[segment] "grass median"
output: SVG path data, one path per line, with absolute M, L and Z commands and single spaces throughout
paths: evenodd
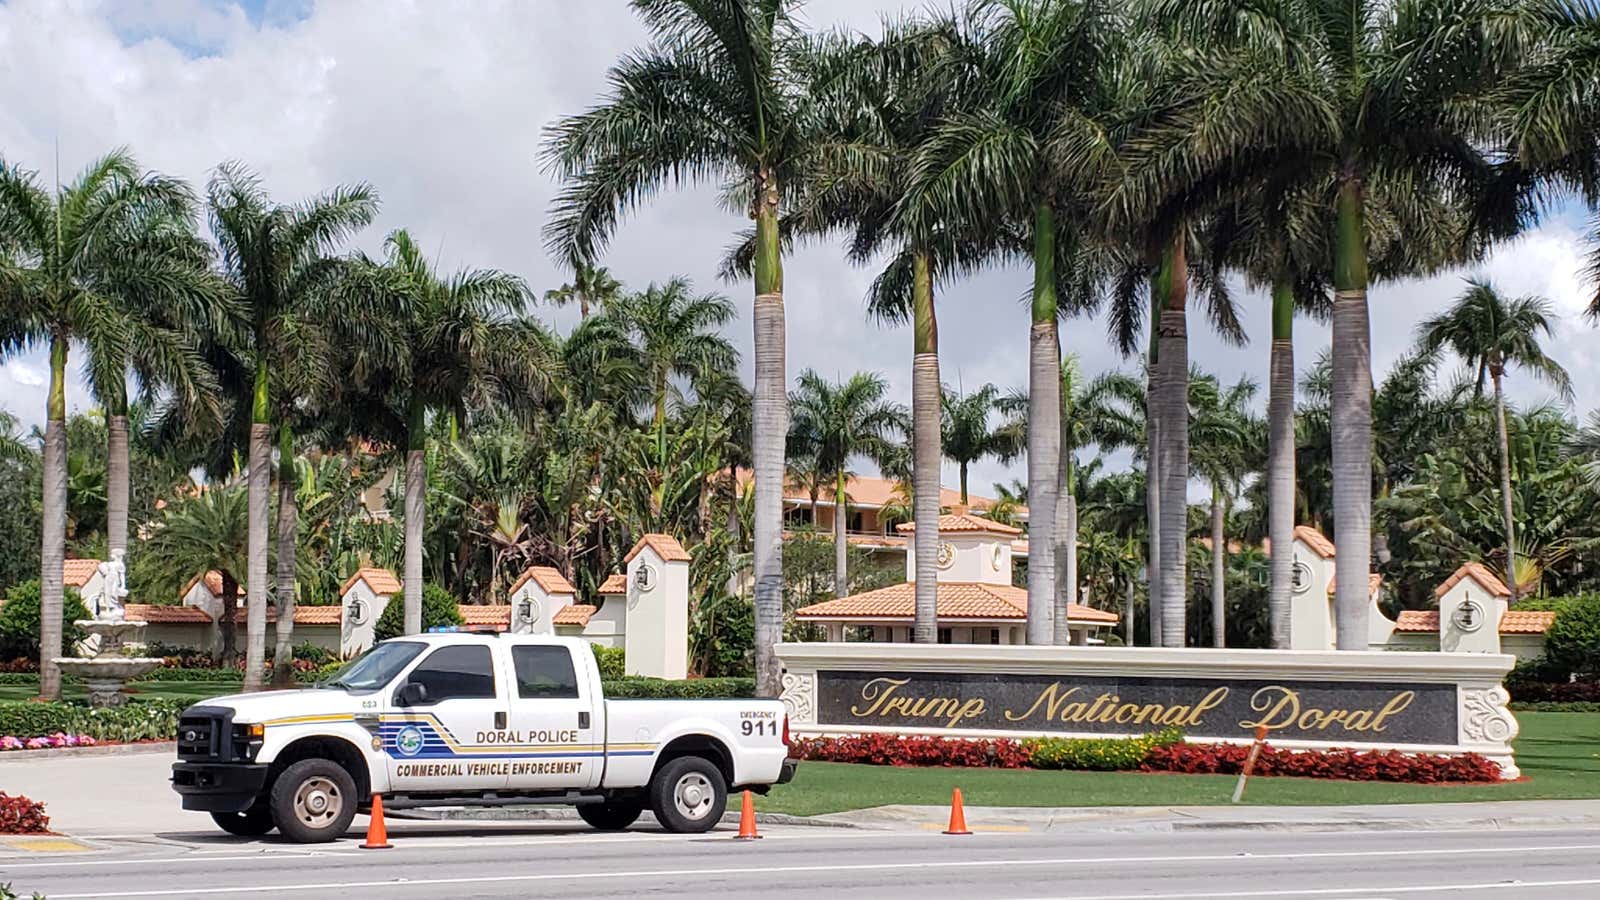
M 774 787 L 770 795 L 756 799 L 759 811 L 814 815 L 889 804 L 947 805 L 953 787 L 960 787 L 967 805 L 1030 807 L 1196 805 L 1227 805 L 1237 777 L 1228 775 L 895 767 L 803 762 L 793 783 Z M 1490 785 L 1429 785 L 1276 777 L 1252 779 L 1246 792 L 1245 803 L 1261 805 L 1340 805 L 1556 799 L 1600 799 L 1600 715 L 1580 713 L 1519 713 L 1521 733 L 1514 746 L 1524 780 Z

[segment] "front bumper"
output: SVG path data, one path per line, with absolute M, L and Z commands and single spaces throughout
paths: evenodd
M 181 796 L 183 809 L 212 812 L 241 812 L 250 808 L 265 788 L 269 768 L 266 764 L 232 763 L 178 762 L 173 765 L 172 787 Z
M 786 758 L 783 762 L 777 784 L 786 784 L 792 781 L 795 776 L 799 760 L 792 758 Z

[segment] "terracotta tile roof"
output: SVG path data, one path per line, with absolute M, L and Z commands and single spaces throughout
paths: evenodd
M 1318 530 L 1307 525 L 1299 525 L 1294 528 L 1293 534 L 1295 538 L 1304 542 L 1315 552 L 1323 558 L 1334 558 L 1336 554 L 1336 545 Z
M 604 595 L 616 595 L 627 594 L 627 575 L 619 573 L 613 573 L 599 586 L 598 593 Z
M 860 507 L 880 508 L 897 501 L 898 483 L 890 479 L 850 476 L 846 484 L 846 496 L 851 506 Z M 787 483 L 784 489 L 785 502 L 810 506 L 809 492 Z M 959 490 L 940 487 L 940 505 L 947 508 L 962 505 Z M 969 494 L 967 505 L 975 509 L 989 509 L 997 503 L 993 498 Z M 739 469 L 738 482 L 742 487 L 753 482 L 753 476 L 749 469 Z M 831 487 L 818 499 L 822 505 L 832 506 Z M 1026 517 L 1028 512 L 1027 506 L 1013 507 L 1019 515 Z
M 222 576 L 218 570 L 210 570 L 205 573 L 203 577 L 206 589 L 215 597 L 220 597 L 222 593 Z M 195 576 L 188 581 L 180 593 L 180 597 L 188 594 L 193 587 L 202 580 L 202 576 Z M 244 591 L 244 586 L 241 582 L 239 586 L 242 595 Z
M 83 588 L 96 573 L 101 560 L 95 559 L 65 559 L 63 563 L 63 582 L 66 587 Z
M 1556 613 L 1552 611 L 1510 610 L 1503 615 L 1498 629 L 1500 634 L 1544 634 L 1556 618 Z M 1438 633 L 1440 625 L 1438 610 L 1407 610 L 1400 612 L 1394 631 L 1406 633 Z
M 575 594 L 576 590 L 564 575 L 556 569 L 548 566 L 529 566 L 519 577 L 510 589 L 510 594 L 514 594 L 524 586 L 531 579 L 547 594 Z
M 508 604 L 490 605 L 461 604 L 458 608 L 465 626 L 495 626 L 503 630 L 510 627 L 512 607 Z
M 1377 573 L 1369 573 L 1369 596 L 1378 594 L 1383 584 L 1383 578 L 1381 574 Z M 1328 593 L 1330 596 L 1336 593 L 1336 576 L 1329 578 Z
M 1020 539 L 1011 541 L 1011 549 L 1014 556 L 1027 556 L 1030 551 L 1030 545 L 1028 540 L 1024 539 Z
M 938 528 L 941 533 L 986 532 L 1007 535 L 1018 535 L 1022 533 L 1021 529 L 999 523 L 983 517 L 966 514 L 947 514 L 938 517 Z M 904 533 L 911 533 L 915 531 L 915 522 L 899 524 L 896 530 Z
M 340 625 L 342 621 L 343 606 L 339 605 L 318 605 L 296 604 L 293 619 L 295 625 Z M 241 602 L 240 608 L 235 612 L 235 621 L 239 624 L 246 624 L 248 615 L 248 607 Z M 276 621 L 277 613 L 275 605 L 269 603 L 266 610 L 266 621 L 272 623 Z
M 564 607 L 557 611 L 552 619 L 553 625 L 565 625 L 586 626 L 593 614 L 597 611 L 597 607 L 587 604 L 572 604 Z
M 197 607 L 138 604 L 125 604 L 124 609 L 125 619 L 132 621 L 141 621 L 153 624 L 211 624 L 212 618 L 202 609 Z
M 1464 564 L 1434 590 L 1436 598 L 1442 597 L 1464 579 L 1470 577 L 1476 581 L 1494 597 L 1510 597 L 1510 591 L 1502 580 L 1481 563 L 1473 561 Z
M 665 561 L 690 561 L 692 557 L 675 538 L 669 535 L 661 534 L 645 534 L 623 560 L 625 565 L 630 562 L 648 545 Z
M 1003 619 L 1025 621 L 1027 597 L 1025 589 L 1004 585 L 941 582 L 938 586 L 937 615 L 942 619 Z M 904 583 L 816 604 L 796 610 L 797 617 L 817 619 L 884 618 L 911 620 L 914 616 L 915 591 L 913 583 Z M 1069 604 L 1069 621 L 1078 622 L 1115 624 L 1120 618 L 1117 614 L 1077 604 Z
M 384 568 L 363 566 L 356 571 L 343 585 L 340 590 L 341 597 L 348 593 L 357 581 L 365 580 L 375 594 L 392 596 L 402 592 L 403 586 L 399 578 L 392 572 Z

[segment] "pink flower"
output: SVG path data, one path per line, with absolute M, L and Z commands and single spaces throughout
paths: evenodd
M 24 748 L 24 742 L 13 736 L 7 735 L 5 736 L 0 736 L 0 750 L 17 750 Z

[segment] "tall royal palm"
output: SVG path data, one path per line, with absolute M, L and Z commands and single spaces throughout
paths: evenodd
M 991 457 L 1001 462 L 1011 462 L 1021 451 L 1025 426 L 1018 428 L 1006 421 L 996 423 L 992 418 L 1003 402 L 998 389 L 994 384 L 986 384 L 971 393 L 964 394 L 947 388 L 943 392 L 943 408 L 941 440 L 944 456 L 957 464 L 960 501 L 964 505 L 969 503 L 968 476 L 971 464 Z M 1026 401 L 1024 397 L 1020 403 L 1025 409 Z
M 1169 92 L 1169 106 L 1151 114 L 1142 130 L 1140 156 L 1148 162 L 1119 182 L 1119 193 L 1169 196 L 1230 180 L 1250 184 L 1263 172 L 1294 170 L 1324 174 L 1329 184 L 1323 205 L 1335 228 L 1332 417 L 1337 597 L 1335 603 L 1339 649 L 1366 649 L 1372 510 L 1371 340 L 1368 309 L 1368 181 L 1377 176 L 1407 181 L 1416 196 L 1483 191 L 1494 166 L 1489 96 L 1508 72 L 1520 46 L 1517 16 L 1502 15 L 1504 5 L 1474 0 L 1226 0 L 1204 4 L 1156 0 L 1153 5 L 1191 48 L 1182 83 Z
M 1419 342 L 1424 353 L 1448 349 L 1475 371 L 1475 391 L 1481 397 L 1486 379 L 1492 384 L 1499 446 L 1500 484 L 1506 555 L 1506 580 L 1514 604 L 1519 594 L 1510 453 L 1503 388 L 1506 371 L 1515 365 L 1556 386 L 1568 398 L 1572 391 L 1569 374 L 1539 346 L 1541 337 L 1551 337 L 1556 316 L 1549 302 L 1540 296 L 1505 298 L 1487 280 L 1469 279 L 1466 291 L 1449 310 L 1428 319 L 1419 325 Z
M 607 268 L 580 261 L 573 266 L 573 280 L 557 288 L 546 291 L 544 301 L 558 307 L 575 303 L 579 306 L 581 319 L 588 320 L 592 308 L 603 309 L 606 303 L 618 296 L 622 288 L 621 283 L 615 279 Z
M 1191 468 L 1210 486 L 1211 565 L 1210 592 L 1213 647 L 1223 647 L 1226 630 L 1226 562 L 1228 554 L 1226 524 L 1231 500 L 1241 489 L 1244 478 L 1259 466 L 1262 427 L 1249 408 L 1257 389 L 1256 383 L 1246 378 L 1224 388 L 1213 375 L 1190 380 L 1191 431 L 1196 447 Z
M 846 490 L 849 463 L 853 458 L 865 457 L 882 464 L 893 455 L 898 434 L 905 429 L 905 413 L 900 407 L 887 401 L 888 385 L 878 374 L 857 373 L 841 383 L 830 382 L 809 369 L 802 373 L 790 401 L 793 412 L 790 442 L 818 461 L 818 469 L 833 477 L 833 529 L 835 557 L 835 596 L 845 596 L 848 590 L 847 541 L 848 496 Z
M 340 348 L 337 357 L 328 336 L 343 328 L 358 328 L 368 320 L 348 315 L 336 286 L 349 268 L 331 255 L 346 238 L 371 221 L 377 210 L 376 192 L 364 185 L 343 187 L 295 205 L 274 204 L 252 172 L 235 162 L 220 166 L 209 184 L 209 214 L 214 237 L 220 249 L 223 272 L 241 304 L 246 324 L 233 349 L 241 367 L 248 372 L 248 539 L 246 575 L 247 609 L 246 690 L 258 689 L 264 662 L 273 413 L 288 414 L 281 403 L 275 407 L 272 394 L 275 374 L 282 399 L 293 399 L 331 381 L 336 367 L 340 379 L 364 376 L 364 346 L 359 341 Z M 278 629 L 292 628 L 292 589 L 290 597 L 279 597 Z M 292 439 L 281 433 L 278 440 L 292 456 Z M 279 429 L 286 432 L 290 425 L 284 418 Z
M 118 150 L 92 163 L 71 183 L 52 192 L 41 184 L 37 174 L 0 161 L 0 357 L 37 345 L 48 345 L 50 370 L 43 458 L 40 697 L 58 699 L 61 673 L 52 660 L 62 655 L 62 610 L 67 496 L 66 385 L 69 351 L 76 341 L 96 348 L 94 379 L 99 384 L 113 360 L 125 364 L 137 354 L 180 376 L 193 372 L 192 353 L 181 336 L 147 317 L 147 309 L 182 301 L 193 274 L 192 246 L 182 233 L 195 204 L 190 189 L 177 180 L 142 172 L 128 152 Z
M 554 362 L 540 328 L 522 317 L 529 290 L 519 277 L 495 270 L 464 270 L 448 276 L 437 272 L 408 231 L 398 230 L 387 236 L 383 262 L 361 259 L 346 289 L 382 297 L 378 306 L 400 324 L 395 365 L 379 375 L 375 393 L 382 397 L 391 414 L 387 429 L 405 449 L 404 507 L 403 622 L 407 635 L 422 630 L 423 535 L 427 512 L 426 419 L 430 412 L 449 416 L 452 423 L 461 421 L 470 410 L 531 404 L 547 385 Z
M 785 438 L 788 431 L 782 265 L 778 225 L 785 190 L 807 148 L 807 90 L 792 78 L 792 61 L 801 43 L 790 14 L 795 0 L 635 0 L 634 6 L 653 36 L 652 44 L 618 62 L 611 70 L 609 95 L 588 112 L 561 120 L 552 128 L 546 159 L 567 180 L 546 235 L 551 249 L 563 259 L 594 260 L 621 216 L 666 184 L 707 183 L 722 187 L 732 184 L 746 201 L 757 230 L 754 258 L 754 409 L 755 513 L 754 517 L 755 637 L 758 692 L 775 696 L 781 687 L 774 645 L 782 635 L 782 508 Z
M 931 216 L 1023 235 L 1033 267 L 1029 345 L 1028 481 L 1030 534 L 1027 631 L 1029 643 L 1050 644 L 1057 578 L 1053 546 L 1060 464 L 1060 345 L 1058 316 L 1071 310 L 1059 287 L 1079 277 L 1064 265 L 1091 236 L 1083 229 L 1096 205 L 1094 195 L 1113 152 L 1104 122 L 1116 103 L 1114 60 L 1122 34 L 1112 4 L 1093 0 L 983 0 L 970 6 L 963 21 L 961 64 L 953 75 L 968 86 L 972 96 L 945 120 L 919 152 L 913 188 L 908 198 Z

